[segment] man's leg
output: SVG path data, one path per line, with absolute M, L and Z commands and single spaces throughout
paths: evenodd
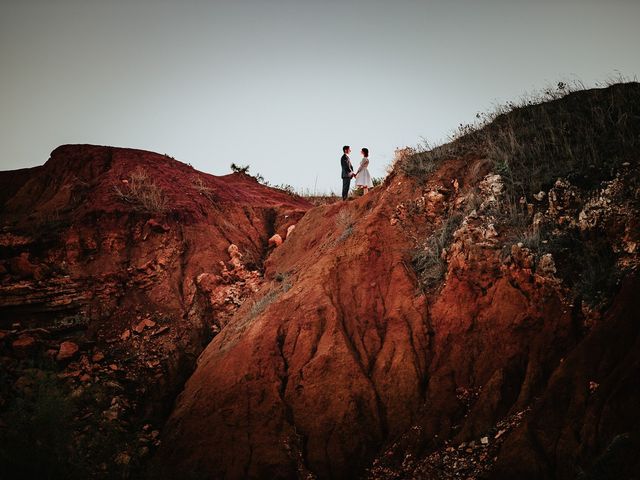
M 342 197 L 343 200 L 347 200 L 349 192 L 350 186 L 351 178 L 343 178 L 343 182 Z

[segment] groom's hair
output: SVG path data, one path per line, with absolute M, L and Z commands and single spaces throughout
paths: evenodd
M 349 145 L 344 145 L 342 149 L 343 149 L 343 153 L 346 153 L 347 151 L 350 147 Z
M 366 155 L 364 156 L 368 157 L 369 152 L 368 148 L 364 147 L 360 150 Z

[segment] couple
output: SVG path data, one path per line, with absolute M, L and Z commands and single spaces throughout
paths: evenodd
M 361 151 L 362 159 L 358 171 L 354 173 L 352 164 L 348 155 L 351 151 L 350 146 L 346 145 L 343 148 L 343 153 L 341 160 L 343 186 L 342 193 L 342 199 L 347 200 L 350 187 L 351 178 L 356 177 L 356 187 L 365 189 L 364 190 L 365 195 L 373 185 L 368 169 L 369 162 L 368 155 L 368 148 L 362 148 Z

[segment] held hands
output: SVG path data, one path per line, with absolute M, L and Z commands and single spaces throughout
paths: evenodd
M 351 178 L 355 178 L 356 176 L 355 172 L 354 174 L 353 172 L 351 175 Z

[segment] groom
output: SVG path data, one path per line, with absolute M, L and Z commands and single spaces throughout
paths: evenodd
M 343 154 L 341 158 L 342 178 L 343 182 L 342 195 L 343 202 L 347 200 L 350 187 L 351 178 L 355 177 L 354 171 L 348 155 L 351 151 L 350 146 L 346 145 L 343 148 Z

